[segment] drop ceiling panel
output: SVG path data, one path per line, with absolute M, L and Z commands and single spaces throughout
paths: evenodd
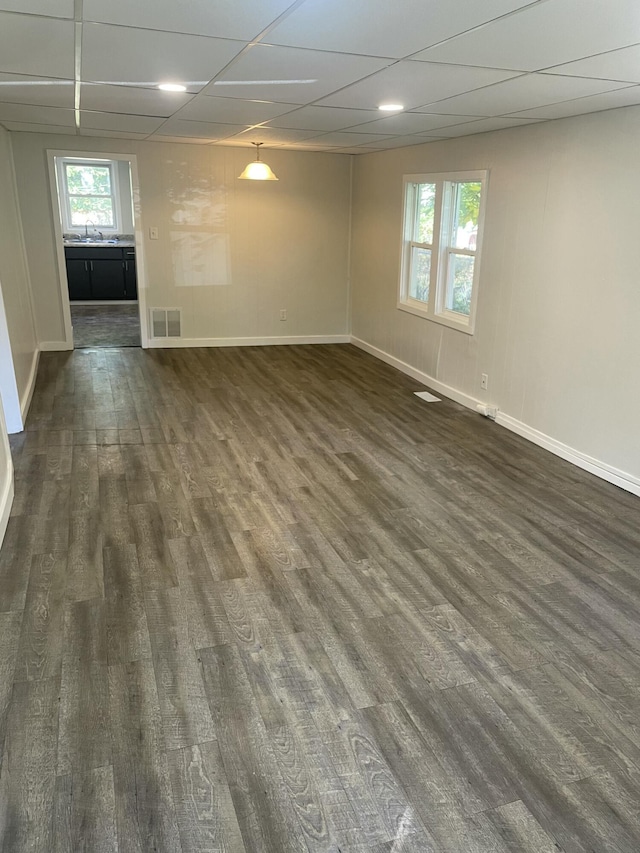
M 511 72 L 454 65 L 447 65 L 408 61 L 402 61 L 321 100 L 321 105 L 366 109 L 375 109 L 385 101 L 403 104 L 406 109 L 410 109 L 515 76 L 519 72 Z
M 205 90 L 207 95 L 223 95 L 227 97 L 254 98 L 259 97 L 265 100 L 305 104 L 383 68 L 389 63 L 385 60 L 340 54 L 334 54 L 258 44 L 251 47 Z
M 640 42 L 640 3 L 634 0 L 594 0 L 553 0 L 553 2 L 541 2 L 435 47 L 426 50 L 417 57 L 427 60 L 506 68 L 518 68 L 531 71 L 545 68 Z
M 535 109 L 527 110 L 517 113 L 517 117 L 535 118 L 540 120 L 549 119 L 555 119 L 622 107 L 640 104 L 640 85 L 579 99 L 567 101 Z
M 12 102 L 26 104 L 74 108 L 74 85 L 72 80 L 62 80 L 5 73 L 0 72 L 0 102 Z
M 382 134 L 349 132 L 345 131 L 336 131 L 328 134 L 324 134 L 313 139 L 313 143 L 318 143 L 337 146 L 354 147 L 361 145 L 370 145 L 374 143 L 383 141 L 389 137 Z
M 250 41 L 291 5 L 292 0 L 217 0 L 139 0 L 133 3 L 129 0 L 84 0 L 84 19 L 89 21 L 118 24 L 127 26 L 165 30 L 170 32 L 189 33 Z
M 633 46 L 601 54 L 551 68 L 550 72 L 560 74 L 622 81 L 636 83 L 640 83 L 640 45 Z
M 3 127 L 12 132 L 30 132 L 50 134 L 76 135 L 76 131 L 74 127 L 55 125 L 51 125 L 36 123 L 27 123 L 7 121 L 2 121 Z
M 234 141 L 249 142 L 262 142 L 275 145 L 295 143 L 317 135 L 317 131 L 310 131 L 294 129 L 284 129 L 269 127 L 261 127 L 248 130 L 240 136 L 234 138 Z
M 25 14 L 36 14 L 54 17 L 73 19 L 74 15 L 74 0 L 0 0 L 0 10 L 18 12 Z
M 207 84 L 243 47 L 242 42 L 150 30 L 95 24 L 84 24 L 82 43 L 82 79 L 96 82 L 119 83 L 142 86 L 152 86 L 168 81 L 184 83 L 190 91 L 197 91 Z
M 307 106 L 279 117 L 270 122 L 271 125 L 286 128 L 296 128 L 323 131 L 337 130 L 365 123 L 377 119 L 380 114 L 377 110 L 360 110 L 313 106 Z
M 424 136 L 404 135 L 406 136 L 393 137 L 377 142 L 367 144 L 367 148 L 374 150 L 387 150 L 395 148 L 410 146 L 420 144 L 424 144 L 431 141 L 443 141 L 437 137 L 431 138 Z
M 155 142 L 187 144 L 195 144 L 204 145 L 211 144 L 209 139 L 203 138 L 176 137 L 165 135 L 155 134 L 150 138 Z
M 528 120 L 506 117 L 494 117 L 490 118 L 481 119 L 443 129 L 437 133 L 443 137 L 451 138 L 504 129 L 524 126 L 536 123 L 536 120 Z
M 81 128 L 79 132 L 81 136 L 108 138 L 135 139 L 146 139 L 149 134 L 121 131 L 115 131 L 96 129 Z
M 134 133 L 147 135 L 157 130 L 165 122 L 164 118 L 123 114 L 82 111 L 80 121 L 81 129 L 102 130 L 106 131 Z
M 191 100 L 192 96 L 188 94 L 162 92 L 157 90 L 149 89 L 140 89 L 131 87 L 87 84 L 81 84 L 81 108 L 86 110 L 168 117 L 185 105 Z
M 244 125 L 225 124 L 210 122 L 187 121 L 176 118 L 172 118 L 163 124 L 161 128 L 163 135 L 167 135 L 179 137 L 199 137 L 214 140 L 226 138 L 247 129 Z
M 405 134 L 423 134 L 444 127 L 467 122 L 475 118 L 467 115 L 459 116 L 444 114 L 410 113 L 403 113 L 380 119 L 361 127 L 358 131 L 382 133 L 390 135 Z
M 529 109 L 618 88 L 622 85 L 616 82 L 578 78 L 554 76 L 542 74 L 530 74 L 438 102 L 433 107 L 434 111 L 461 115 L 494 116 L 515 112 L 521 109 Z
M 222 97 L 210 97 L 201 93 L 181 110 L 178 117 L 182 119 L 205 121 L 213 121 L 227 123 L 240 123 L 244 125 L 257 124 L 266 121 L 290 110 L 296 109 L 296 104 L 278 103 Z
M 74 23 L 70 21 L 0 12 L 0 71 L 48 77 L 74 79 Z
M 429 3 L 422 0 L 405 0 L 402 4 L 381 0 L 307 0 L 289 15 L 268 34 L 267 41 L 276 44 L 397 58 L 404 57 L 444 39 L 526 5 L 530 0 L 459 0 L 455 4 L 444 0 Z
M 8 121 L 49 124 L 63 126 L 75 126 L 75 115 L 73 110 L 39 106 L 17 104 L 13 103 L 0 103 L 0 122 Z

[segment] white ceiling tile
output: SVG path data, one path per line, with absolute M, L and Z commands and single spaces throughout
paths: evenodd
M 640 104 L 640 86 L 632 86 L 632 87 L 604 93 L 534 109 L 517 112 L 517 117 L 524 118 L 533 118 L 541 120 L 562 118 L 622 107 Z
M 217 0 L 139 0 L 133 3 L 129 0 L 84 0 L 84 19 L 90 21 L 117 24 L 135 27 L 196 34 L 249 41 L 259 34 L 291 5 L 292 0 Z
M 174 117 L 170 119 L 162 125 L 161 130 L 163 135 L 179 137 L 197 137 L 215 140 L 230 137 L 246 129 L 244 125 L 225 124 L 210 122 L 202 122 L 182 120 Z
M 351 155 L 360 155 L 366 153 L 371 153 L 378 150 L 378 149 L 371 148 L 364 146 L 363 147 L 353 148 L 339 148 L 335 150 L 335 154 L 336 153 Z
M 459 116 L 444 114 L 412 113 L 401 113 L 374 121 L 357 129 L 363 131 L 381 133 L 392 135 L 403 134 L 424 134 L 437 129 L 461 123 L 467 122 L 475 117 L 465 115 Z
M 27 105 L 11 103 L 0 103 L 0 122 L 5 120 L 19 122 L 49 124 L 63 126 L 75 126 L 75 115 L 73 110 L 42 106 Z
M 142 89 L 130 87 L 93 84 L 81 84 L 81 108 L 85 110 L 110 112 L 152 116 L 163 116 L 168 117 L 190 101 L 193 96 L 189 94 L 163 92 L 151 89 Z
M 457 0 L 456 4 L 449 2 L 425 2 L 421 0 L 403 0 L 401 5 L 384 0 L 308 0 L 289 15 L 268 34 L 268 41 L 277 44 L 398 58 L 403 57 L 465 30 L 526 5 L 530 0 L 483 0 L 482 4 L 474 0 Z
M 526 120 L 509 117 L 493 117 L 473 121 L 442 129 L 438 131 L 438 135 L 442 137 L 451 138 L 474 134 L 536 124 L 536 120 L 530 119 Z
M 0 72 L 0 102 L 12 102 L 26 104 L 74 108 L 74 85 L 73 80 L 53 79 Z
M 245 98 L 259 98 L 271 101 L 305 104 L 383 68 L 389 63 L 385 60 L 340 54 L 329 54 L 321 52 L 259 44 L 251 47 L 230 66 L 219 79 L 207 87 L 206 94 Z
M 581 78 L 554 76 L 543 74 L 528 74 L 514 79 L 438 102 L 432 106 L 435 112 L 463 115 L 494 116 L 509 113 L 606 91 L 620 87 L 621 83 Z
M 84 25 L 82 43 L 82 80 L 152 87 L 162 82 L 178 82 L 187 85 L 189 91 L 199 91 L 244 47 L 242 42 L 173 33 L 89 23 Z
M 264 126 L 248 130 L 237 137 L 237 141 L 248 142 L 263 142 L 267 144 L 284 144 L 293 143 L 307 139 L 318 134 L 314 131 L 294 129 L 283 129 Z
M 306 106 L 271 120 L 270 125 L 286 128 L 297 128 L 310 130 L 323 131 L 337 130 L 365 123 L 376 119 L 381 114 L 376 110 L 360 110 L 314 106 Z
M 511 72 L 480 68 L 470 68 L 458 65 L 427 64 L 423 62 L 403 61 L 385 69 L 322 100 L 321 105 L 367 109 L 375 109 L 385 101 L 403 104 L 406 109 L 410 109 L 515 76 L 517 72 Z
M 74 79 L 74 23 L 70 21 L 0 12 L 0 71 L 47 77 Z
M 25 14 L 36 14 L 54 17 L 73 19 L 74 15 L 74 0 L 0 0 L 0 11 L 8 11 L 19 12 Z
M 379 142 L 370 144 L 370 148 L 374 150 L 381 150 L 412 146 L 420 144 L 425 144 L 431 141 L 443 141 L 436 137 L 431 138 L 426 136 L 404 135 L 387 139 Z
M 640 42 L 640 4 L 635 0 L 608 0 L 604 6 L 601 0 L 555 0 L 534 4 L 514 14 L 424 51 L 417 57 L 428 60 L 505 68 L 517 68 L 531 71 L 546 68 L 594 54 Z
M 613 80 L 636 83 L 640 83 L 640 44 L 616 50 L 557 66 L 548 70 L 552 73 Z
M 147 135 L 155 131 L 164 123 L 165 119 L 161 117 L 137 116 L 137 115 L 81 111 L 80 125 L 82 130 L 122 131 L 131 133 Z
M 312 142 L 317 143 L 348 147 L 356 147 L 360 145 L 370 145 L 384 140 L 389 137 L 383 134 L 367 133 L 359 133 L 343 131 L 335 131 L 330 133 L 315 137 Z
M 98 129 L 81 128 L 79 132 L 81 136 L 89 137 L 108 138 L 138 139 L 142 140 L 147 138 L 148 134 L 123 131 L 114 131 Z
M 167 135 L 155 134 L 147 138 L 149 141 L 169 143 L 186 144 L 193 144 L 206 145 L 211 144 L 211 140 L 203 138 L 176 137 Z
M 290 104 L 222 97 L 211 97 L 201 93 L 181 110 L 178 117 L 183 119 L 229 123 L 237 123 L 245 125 L 258 124 L 288 111 L 296 108 L 296 104 Z
M 33 123 L 27 123 L 6 121 L 2 121 L 1 124 L 8 130 L 12 132 L 29 132 L 51 134 L 76 135 L 76 131 L 74 127 Z

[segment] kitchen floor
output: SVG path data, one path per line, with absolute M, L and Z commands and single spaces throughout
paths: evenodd
M 26 431 L 12 438 L 16 475 L 15 501 L 0 559 L 0 846 L 4 853 L 213 853 L 637 853 L 640 849 L 640 501 L 448 400 L 429 404 L 413 396 L 420 384 L 350 345 L 198 349 L 90 349 L 42 354 Z
M 74 337 L 74 347 L 77 349 L 89 347 L 141 347 L 138 302 L 129 304 L 105 305 L 75 305 L 71 302 L 71 314 Z

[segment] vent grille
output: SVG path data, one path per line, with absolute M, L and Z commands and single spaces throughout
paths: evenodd
M 150 308 L 151 321 L 150 324 L 153 338 L 177 338 L 181 337 L 181 310 L 170 308 Z

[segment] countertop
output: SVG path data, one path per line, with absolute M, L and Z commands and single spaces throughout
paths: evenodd
M 96 247 L 103 248 L 107 248 L 111 247 L 116 248 L 135 248 L 135 242 L 129 240 L 107 241 L 86 241 L 64 240 L 64 247 L 74 247 L 91 248 Z

